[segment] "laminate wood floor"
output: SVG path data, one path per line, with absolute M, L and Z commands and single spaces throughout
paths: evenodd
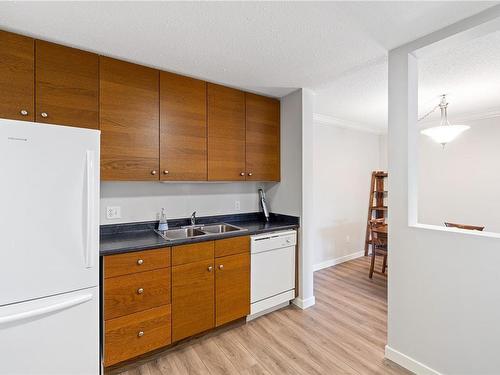
M 315 288 L 316 304 L 305 311 L 292 306 L 277 311 L 250 322 L 211 333 L 149 358 L 111 372 L 115 374 L 131 375 L 258 374 L 412 374 L 406 370 L 392 362 L 384 359 L 384 348 L 386 340 L 387 291 L 385 277 L 375 274 L 372 281 L 368 277 L 369 257 L 362 257 L 315 273 Z

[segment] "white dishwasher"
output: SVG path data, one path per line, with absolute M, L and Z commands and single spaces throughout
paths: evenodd
M 251 310 L 248 320 L 255 318 L 269 312 L 287 305 L 292 300 L 295 298 L 295 275 L 296 269 L 295 264 L 296 252 L 297 234 L 295 230 L 286 230 L 288 231 L 274 232 L 251 236 Z

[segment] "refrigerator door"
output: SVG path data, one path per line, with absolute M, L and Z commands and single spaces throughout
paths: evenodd
M 99 288 L 95 287 L 75 292 L 0 307 L 0 375 L 69 375 L 98 375 L 100 370 L 99 349 Z
M 2 262 L 0 269 L 0 306 L 99 285 L 99 276 L 99 225 L 99 131 L 0 119 L 0 255 Z

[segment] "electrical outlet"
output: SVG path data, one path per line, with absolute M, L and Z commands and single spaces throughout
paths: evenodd
M 106 209 L 106 218 L 109 219 L 117 219 L 121 218 L 121 207 L 119 206 L 107 206 Z
M 236 211 L 240 211 L 241 210 L 241 206 L 240 201 L 236 200 L 238 201 L 235 201 L 235 209 Z

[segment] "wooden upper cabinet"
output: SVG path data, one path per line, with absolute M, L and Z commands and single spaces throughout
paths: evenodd
M 98 55 L 84 51 L 43 41 L 36 40 L 36 121 L 46 123 L 95 129 L 99 129 L 99 59 Z
M 209 83 L 208 86 L 208 180 L 217 181 L 245 181 L 245 92 L 234 89 Z
M 31 121 L 35 120 L 34 113 L 34 39 L 0 30 L 0 118 Z
M 250 313 L 250 255 L 247 251 L 246 253 L 222 257 L 215 260 L 216 272 L 215 286 L 216 326 L 219 326 L 237 319 L 244 317 Z
M 280 181 L 280 102 L 279 100 L 258 95 L 246 93 L 246 164 L 247 180 L 260 181 Z
M 168 181 L 190 181 L 207 180 L 207 137 L 206 82 L 166 72 L 160 72 L 160 179 Z
M 101 180 L 159 180 L 159 71 L 154 69 L 105 57 L 100 57 L 100 118 L 101 140 Z

